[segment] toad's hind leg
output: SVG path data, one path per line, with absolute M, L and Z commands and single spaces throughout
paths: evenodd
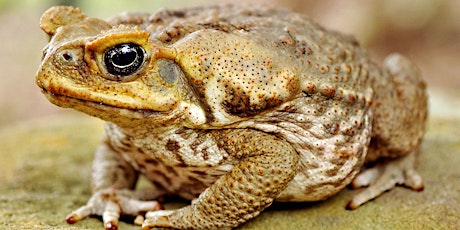
M 354 188 L 368 186 L 365 190 L 354 196 L 346 208 L 355 209 L 362 204 L 374 198 L 398 185 L 404 185 L 418 191 L 423 189 L 423 180 L 415 170 L 420 143 L 422 139 L 427 115 L 427 98 L 425 90 L 425 85 L 421 78 L 417 68 L 406 58 L 397 54 L 392 54 L 385 61 L 385 72 L 382 78 L 377 79 L 374 86 L 375 94 L 372 109 L 374 117 L 371 143 L 365 162 L 371 162 L 383 158 L 383 161 L 378 163 L 373 167 L 362 172 L 351 182 Z
M 220 141 L 219 145 L 235 158 L 240 159 L 239 163 L 233 167 L 231 171 L 221 177 L 201 194 L 197 200 L 190 205 L 177 210 L 147 212 L 147 218 L 143 225 L 143 229 L 149 229 L 153 227 L 162 227 L 180 229 L 229 229 L 237 226 L 256 216 L 264 209 L 268 207 L 293 178 L 297 169 L 298 156 L 293 147 L 284 141 L 272 135 L 252 130 L 230 130 L 222 134 L 218 133 Z

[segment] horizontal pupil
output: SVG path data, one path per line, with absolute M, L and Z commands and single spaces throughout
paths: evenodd
M 134 64 L 132 63 L 136 60 L 137 54 L 136 50 L 133 49 L 127 45 L 123 45 L 123 47 L 115 52 L 112 58 L 114 64 L 120 67 L 129 66 L 127 65 Z

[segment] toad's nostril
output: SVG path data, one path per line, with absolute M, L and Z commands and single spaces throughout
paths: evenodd
M 65 52 L 67 53 L 63 53 L 62 55 L 62 58 L 66 61 L 72 61 L 73 60 L 73 56 L 69 53 Z
M 68 66 L 79 66 L 80 63 L 79 62 L 81 56 L 83 55 L 80 50 L 63 50 L 59 52 L 56 55 L 57 60 L 63 65 Z

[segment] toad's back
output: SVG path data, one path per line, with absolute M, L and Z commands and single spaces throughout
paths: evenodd
M 235 77 L 234 67 L 243 72 L 251 72 L 247 75 L 258 79 L 266 77 L 276 78 L 282 70 L 288 70 L 302 81 L 301 91 L 311 94 L 318 92 L 325 96 L 354 103 L 357 95 L 365 96 L 370 86 L 369 78 L 376 78 L 368 73 L 373 70 L 378 71 L 375 67 L 371 67 L 368 59 L 353 37 L 325 30 L 307 17 L 299 14 L 293 14 L 288 11 L 262 8 L 245 8 L 238 6 L 231 5 L 226 7 L 219 6 L 194 8 L 182 10 L 162 10 L 153 15 L 145 14 L 128 13 L 115 18 L 110 21 L 113 25 L 136 25 L 150 32 L 153 38 L 157 39 L 163 44 L 176 47 L 180 56 L 194 59 L 196 66 L 185 66 L 184 71 L 195 71 L 190 74 L 193 79 L 201 80 L 209 76 L 203 73 L 210 70 L 221 75 L 226 72 L 230 72 Z M 233 61 L 219 68 L 214 64 L 224 64 L 212 59 L 226 58 L 222 61 Z M 209 30 L 224 32 L 226 34 L 209 34 Z M 192 37 L 199 40 L 192 42 L 188 41 L 187 37 Z M 293 91 L 300 89 L 292 84 Z M 249 71 L 253 65 L 257 68 L 253 71 Z M 269 66 L 271 69 L 256 69 Z M 330 88 L 342 89 L 335 91 Z M 248 50 L 257 52 L 251 54 Z M 178 41 L 183 39 L 189 42 Z M 263 81 L 260 85 L 267 83 Z

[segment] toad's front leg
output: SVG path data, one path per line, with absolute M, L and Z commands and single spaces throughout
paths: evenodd
M 107 139 L 105 139 L 97 150 L 93 164 L 92 179 L 92 189 L 94 193 L 87 204 L 72 212 L 66 219 L 70 225 L 89 216 L 93 215 L 102 216 L 105 229 L 117 229 L 119 219 L 121 215 L 126 215 L 135 216 L 149 211 L 161 209 L 161 205 L 156 201 L 146 201 L 163 195 L 164 191 L 160 189 L 145 191 L 133 191 L 138 175 L 128 162 L 127 162 L 112 148 Z
M 231 171 L 224 175 L 202 193 L 197 200 L 190 205 L 180 209 L 171 211 L 155 211 L 147 213 L 147 218 L 143 225 L 143 229 L 149 229 L 153 227 L 162 227 L 182 229 L 227 229 L 235 227 L 257 216 L 262 210 L 271 205 L 274 200 L 293 178 L 297 169 L 298 161 L 298 156 L 295 150 L 286 142 L 272 135 L 252 130 L 229 130 L 221 134 L 219 145 L 235 158 L 240 159 L 239 163 L 233 167 Z

